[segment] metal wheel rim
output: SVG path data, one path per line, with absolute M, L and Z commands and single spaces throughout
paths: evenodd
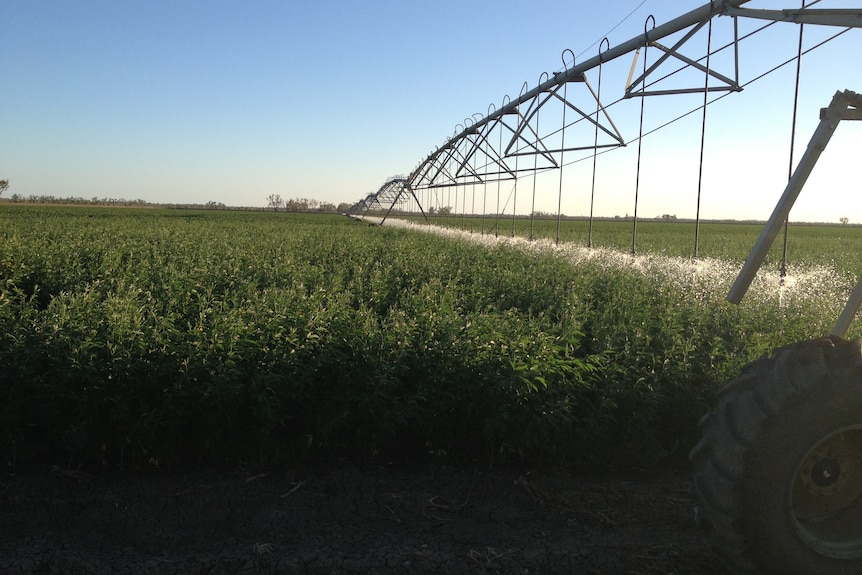
M 791 517 L 797 534 L 810 548 L 823 555 L 838 559 L 849 559 L 862 558 L 862 425 L 856 425 L 837 430 L 820 441 L 803 457 L 794 474 L 790 494 L 790 505 Z

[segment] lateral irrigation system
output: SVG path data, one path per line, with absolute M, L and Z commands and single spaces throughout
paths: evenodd
M 499 217 L 509 209 L 509 200 L 500 208 L 500 182 L 514 181 L 515 206 L 519 180 L 532 184 L 531 235 L 535 208 L 537 173 L 559 171 L 556 239 L 559 243 L 564 167 L 572 163 L 573 152 L 580 161 L 592 159 L 588 245 L 592 248 L 597 155 L 637 142 L 637 155 L 631 252 L 637 252 L 638 192 L 641 168 L 641 143 L 644 137 L 644 98 L 683 94 L 703 94 L 702 105 L 684 113 L 677 119 L 702 110 L 700 153 L 693 258 L 698 256 L 705 130 L 708 105 L 744 87 L 739 78 L 741 41 L 779 22 L 799 24 L 799 53 L 763 76 L 794 60 L 798 63 L 794 103 L 794 131 L 799 90 L 799 63 L 805 53 L 802 41 L 802 25 L 831 26 L 836 31 L 816 48 L 855 28 L 862 28 L 862 7 L 834 9 L 812 8 L 822 0 L 802 4 L 802 8 L 776 10 L 742 7 L 750 0 L 715 0 L 658 26 L 653 15 L 646 19 L 643 33 L 614 47 L 604 37 L 595 56 L 578 63 L 570 49 L 563 52 L 563 70 L 551 74 L 543 73 L 534 89 L 524 84 L 517 98 L 505 97 L 499 108 L 491 104 L 486 115 L 475 114 L 457 126 L 453 135 L 426 157 L 409 174 L 391 177 L 375 192 L 367 195 L 348 210 L 349 215 L 362 218 L 373 213 L 381 224 L 392 214 L 412 213 L 429 221 L 434 201 L 452 211 L 451 194 L 454 189 L 456 212 L 461 191 L 461 213 L 481 218 L 483 234 L 486 215 L 493 213 L 495 230 L 500 229 Z M 602 93 L 602 69 L 605 64 L 627 55 L 633 59 L 622 96 L 610 102 Z M 608 109 L 625 99 L 641 99 L 638 137 L 625 142 Z M 718 46 L 713 45 L 713 19 L 719 15 L 732 18 L 732 40 Z M 685 86 L 658 90 L 656 84 L 686 69 Z M 739 19 L 759 20 L 764 23 L 748 34 L 740 35 Z M 488 207 L 488 189 L 496 185 L 496 206 Z M 691 41 L 700 32 L 707 37 L 706 48 Z M 588 81 L 586 73 L 596 70 L 598 79 L 595 87 Z M 480 210 L 476 205 L 476 186 L 483 186 Z M 648 63 L 648 50 L 658 50 L 659 56 Z M 713 59 L 721 52 L 723 66 L 716 65 Z M 690 86 L 692 71 L 701 79 Z M 858 54 L 847 55 L 848 61 L 858 62 Z M 511 208 L 513 236 L 516 210 Z M 469 206 L 467 202 L 467 190 L 473 191 Z M 439 201 L 445 192 L 449 201 Z M 719 73 L 717 67 L 730 68 Z

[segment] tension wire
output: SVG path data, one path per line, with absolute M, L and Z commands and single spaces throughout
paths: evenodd
M 798 103 L 801 72 L 801 65 L 803 41 L 803 24 L 800 23 L 798 47 L 793 109 L 790 145 L 788 176 L 788 181 L 792 178 L 794 163 L 794 151 L 796 131 Z M 779 270 L 782 283 L 787 274 L 787 259 L 788 243 L 789 217 L 785 219 L 784 225 L 783 236 L 782 256 Z M 802 8 L 806 8 L 806 1 L 802 0 Z

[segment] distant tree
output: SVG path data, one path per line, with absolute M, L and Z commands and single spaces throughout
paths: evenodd
M 344 202 L 340 203 L 339 203 L 336 209 L 337 213 L 346 213 L 352 206 L 352 204 Z
M 280 195 L 281 194 L 270 194 L 267 198 L 268 203 L 268 207 L 272 208 L 274 211 L 278 211 L 284 204 L 284 201 Z
M 439 208 L 438 214 L 443 216 L 447 216 L 451 214 L 452 212 L 452 207 L 450 206 L 447 206 Z
M 847 217 L 841 217 L 839 220 L 841 224 L 845 225 L 849 223 L 849 218 Z
M 301 198 L 294 198 L 287 201 L 285 205 L 285 209 L 290 212 L 303 212 L 303 213 L 308 211 L 308 200 Z
M 9 188 L 9 180 L 7 179 L 2 179 L 4 180 L 0 180 L 0 195 Z

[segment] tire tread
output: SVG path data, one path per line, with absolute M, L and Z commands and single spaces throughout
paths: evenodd
M 740 506 L 740 495 L 746 475 L 746 458 L 760 435 L 790 403 L 829 377 L 832 372 L 849 368 L 858 371 L 862 368 L 862 340 L 847 341 L 836 338 L 823 338 L 791 344 L 775 350 L 770 357 L 763 357 L 746 365 L 739 377 L 728 384 L 719 392 L 717 406 L 700 420 L 702 438 L 688 455 L 695 469 L 691 489 L 697 502 L 696 515 L 699 525 L 710 532 L 717 555 L 731 573 L 740 574 L 760 573 L 756 564 L 757 560 L 739 527 L 743 516 Z

